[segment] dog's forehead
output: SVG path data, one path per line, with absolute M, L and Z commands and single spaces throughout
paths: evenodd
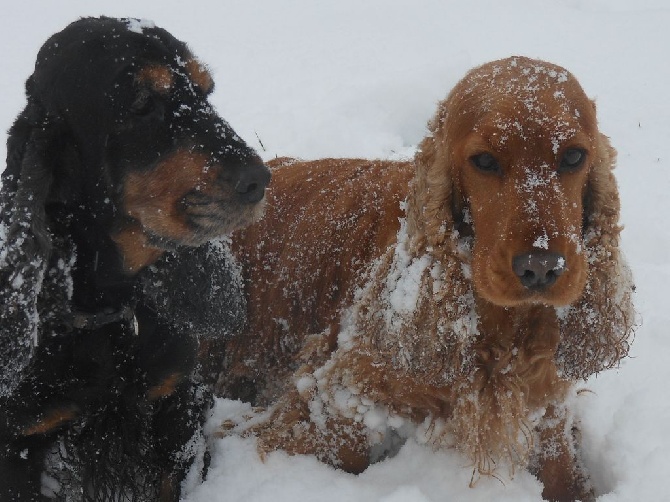
M 463 96 L 478 109 L 474 129 L 486 129 L 493 140 L 502 143 L 513 137 L 523 140 L 531 138 L 542 138 L 551 142 L 552 149 L 557 150 L 563 142 L 572 138 L 583 130 L 593 112 L 593 107 L 576 80 L 567 70 L 552 64 L 524 58 L 512 58 L 485 65 L 474 70 L 463 80 Z
M 88 106 L 77 93 L 59 94 L 58 103 L 52 97 L 51 89 L 56 86 L 64 89 L 107 88 L 123 87 L 129 72 L 136 80 L 141 80 L 157 91 L 169 89 L 174 86 L 198 89 L 208 95 L 213 87 L 213 80 L 207 68 L 195 58 L 186 44 L 149 20 L 104 18 L 84 18 L 74 22 L 45 42 L 38 55 L 32 81 L 36 90 L 61 113 Z M 63 72 L 65 66 L 69 71 Z

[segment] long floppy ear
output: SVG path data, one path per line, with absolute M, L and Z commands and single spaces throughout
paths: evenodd
M 455 210 L 453 198 L 454 184 L 451 157 L 446 139 L 447 134 L 446 117 L 447 113 L 446 106 L 448 99 L 440 103 L 436 114 L 428 124 L 429 133 L 421 143 L 414 160 L 416 170 L 408 199 L 408 232 L 411 237 L 410 246 L 413 251 L 424 250 L 429 247 L 436 251 L 444 248 L 449 242 L 454 225 L 453 211 Z
M 30 242 L 24 242 L 24 250 L 29 256 L 43 253 L 47 254 L 52 246 L 46 224 L 45 208 L 53 180 L 53 171 L 49 157 L 50 146 L 54 138 L 53 128 L 39 104 L 29 103 L 10 129 L 7 147 L 7 166 L 3 176 L 2 201 L 2 222 L 8 226 L 7 241 L 11 242 L 28 237 Z
M 436 115 L 429 124 L 429 134 L 422 142 L 415 158 L 415 175 L 408 195 L 406 224 L 401 224 L 396 246 L 389 248 L 373 272 L 369 287 L 364 290 L 358 304 L 359 327 L 362 332 L 371 334 L 370 341 L 376 353 L 386 354 L 386 359 L 401 371 L 410 371 L 418 381 L 435 382 L 446 385 L 469 371 L 470 360 L 465 360 L 466 347 L 474 341 L 478 332 L 475 298 L 471 281 L 465 278 L 467 267 L 463 266 L 469 259 L 468 245 L 462 245 L 456 227 L 460 218 L 460 206 L 453 162 L 451 137 L 457 124 L 450 123 L 447 116 L 447 106 L 453 100 L 449 97 L 439 105 Z M 416 290 L 415 303 L 406 301 L 411 290 Z M 390 300 L 400 296 L 406 299 L 400 303 Z M 421 333 L 417 333 L 416 326 L 421 326 Z
M 38 341 L 39 314 L 37 310 L 37 304 L 52 248 L 52 242 L 47 225 L 45 205 L 49 194 L 53 176 L 48 152 L 53 139 L 53 133 L 48 119 L 40 106 L 30 99 L 28 104 L 9 131 L 7 165 L 2 177 L 3 185 L 0 194 L 0 396 L 10 394 L 18 383 Z
M 611 145 L 608 137 L 599 132 L 596 151 L 596 157 L 589 174 L 587 190 L 585 197 L 585 207 L 584 230 L 586 235 L 589 229 L 594 229 L 618 239 L 620 228 L 618 224 L 620 208 L 620 201 L 616 182 L 613 173 L 616 161 L 616 151 Z
M 620 200 L 616 182 L 612 171 L 616 160 L 616 152 L 605 135 L 599 133 L 595 161 L 591 167 L 585 196 L 583 242 L 589 268 L 589 275 L 582 297 L 575 305 L 561 309 L 561 341 L 558 349 L 557 360 L 560 368 L 565 375 L 572 378 L 585 378 L 592 374 L 614 366 L 627 355 L 635 324 L 635 314 L 632 302 L 634 287 L 631 274 L 619 247 L 620 226 L 619 221 Z

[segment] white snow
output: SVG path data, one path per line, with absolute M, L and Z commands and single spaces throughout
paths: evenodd
M 155 28 L 155 24 L 152 20 L 129 18 L 126 22 L 128 30 L 139 34 L 143 34 L 144 29 L 148 29 Z
M 398 235 L 398 242 L 395 249 L 393 264 L 386 281 L 386 287 L 388 291 L 390 310 L 386 313 L 392 317 L 386 321 L 392 330 L 393 314 L 411 313 L 415 310 L 418 301 L 422 274 L 427 267 L 431 266 L 432 261 L 429 255 L 425 255 L 418 258 L 412 258 L 407 249 L 408 236 L 407 236 L 407 222 L 403 218 Z
M 670 380 L 669 300 L 670 268 L 670 225 L 664 215 L 670 213 L 670 101 L 667 97 L 667 83 L 670 78 L 670 6 L 666 0 L 505 0 L 423 0 L 326 0 L 219 2 L 215 0 L 175 0 L 113 1 L 65 0 L 53 3 L 26 0 L 5 8 L 0 23 L 0 46 L 5 48 L 0 97 L 0 122 L 6 131 L 24 104 L 23 84 L 32 71 L 36 53 L 47 37 L 81 15 L 102 15 L 150 19 L 188 42 L 195 53 L 213 72 L 217 86 L 211 99 L 221 114 L 266 160 L 281 154 L 300 157 L 353 156 L 393 158 L 412 155 L 438 102 L 471 66 L 517 53 L 561 64 L 578 78 L 588 95 L 596 99 L 600 127 L 619 151 L 617 176 L 622 198 L 623 247 L 633 270 L 638 290 L 636 304 L 642 320 L 630 357 L 616 370 L 607 371 L 585 383 L 586 392 L 577 399 L 577 415 L 582 421 L 586 460 L 602 502 L 658 501 L 670 499 L 670 397 L 666 382 Z M 242 501 L 247 502 L 350 502 L 541 501 L 541 485 L 527 472 L 517 472 L 513 480 L 481 479 L 470 489 L 472 470 L 454 451 L 435 451 L 411 439 L 395 457 L 379 462 L 358 476 L 342 473 L 309 457 L 290 457 L 279 451 L 260 461 L 251 438 L 212 439 L 213 460 L 209 479 L 200 486 L 189 483 L 188 502 Z M 245 404 L 219 401 L 216 420 L 245 413 Z
M 532 244 L 533 247 L 547 250 L 549 247 L 549 237 L 547 234 L 546 230 L 544 230 L 544 233 L 535 240 Z

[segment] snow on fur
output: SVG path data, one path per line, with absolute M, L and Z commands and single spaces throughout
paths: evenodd
M 392 157 L 411 156 L 434 106 L 468 67 L 517 52 L 558 62 L 577 74 L 589 95 L 596 97 L 601 128 L 609 133 L 620 154 L 617 174 L 622 195 L 623 247 L 637 278 L 637 303 L 643 320 L 629 358 L 618 369 L 605 372 L 585 383 L 588 390 L 577 397 L 588 464 L 601 502 L 628 502 L 632 500 L 661 500 L 667 495 L 667 452 L 670 448 L 670 402 L 665 383 L 670 379 L 667 292 L 670 275 L 670 229 L 663 215 L 669 213 L 670 101 L 663 99 L 670 71 L 663 61 L 663 48 L 670 46 L 670 12 L 666 0 L 560 0 L 551 4 L 517 0 L 502 2 L 475 0 L 468 3 L 398 0 L 323 2 L 316 8 L 313 2 L 240 2 L 224 6 L 210 0 L 196 0 L 188 10 L 157 0 L 119 0 L 106 6 L 67 1 L 42 6 L 38 17 L 33 2 L 15 3 L 0 21 L 0 40 L 13 49 L 5 54 L 0 111 L 5 131 L 23 105 L 23 79 L 30 73 L 36 50 L 45 38 L 80 15 L 100 15 L 149 17 L 187 40 L 219 78 L 213 100 L 245 139 L 261 138 L 266 159 L 284 155 L 312 158 L 331 156 Z M 518 471 L 511 482 L 483 478 L 471 489 L 467 460 L 454 451 L 437 452 L 410 439 L 395 457 L 374 465 L 359 476 L 344 474 L 309 457 L 290 457 L 279 451 L 260 460 L 253 439 L 210 437 L 213 455 L 208 481 L 192 488 L 187 502 L 224 501 L 269 502 L 317 501 L 322 502 L 427 502 L 460 501 L 541 502 L 541 486 L 530 474 Z M 227 417 L 241 417 L 250 410 L 241 402 L 221 401 L 211 422 L 215 428 Z

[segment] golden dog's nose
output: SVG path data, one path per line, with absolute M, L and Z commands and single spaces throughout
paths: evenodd
M 536 290 L 544 289 L 554 284 L 557 278 L 564 272 L 566 263 L 565 257 L 559 254 L 549 252 L 541 251 L 518 255 L 513 258 L 512 265 L 513 271 L 517 275 L 523 286 L 529 289 Z

